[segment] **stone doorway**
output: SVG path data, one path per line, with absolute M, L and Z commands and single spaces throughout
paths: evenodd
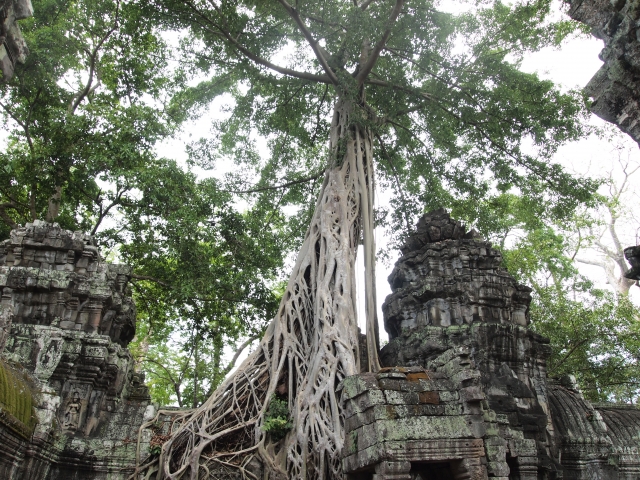
M 449 462 L 428 463 L 416 462 L 412 462 L 410 474 L 411 474 L 411 480 L 455 480 L 455 478 L 451 466 Z

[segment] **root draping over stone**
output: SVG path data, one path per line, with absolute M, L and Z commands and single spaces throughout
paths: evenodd
M 373 262 L 372 137 L 369 129 L 352 120 L 353 103 L 339 99 L 334 112 L 330 138 L 331 159 L 312 220 L 276 317 L 271 323 L 258 347 L 200 408 L 175 423 L 170 438 L 163 446 L 160 456 L 142 468 L 142 478 L 181 479 L 216 478 L 215 473 L 233 469 L 244 478 L 258 478 L 248 466 L 257 455 L 269 479 L 342 479 L 340 456 L 344 441 L 343 415 L 336 388 L 342 379 L 359 372 L 359 359 L 356 309 L 355 258 L 363 227 L 368 278 L 367 289 L 373 288 Z M 288 402 L 292 428 L 283 440 L 275 441 L 262 428 L 269 401 L 274 394 Z M 375 320 L 375 302 L 367 307 L 368 324 Z M 377 351 L 371 346 L 368 363 L 376 369 Z M 373 332 L 373 324 L 366 329 Z M 367 296 L 374 298 L 370 290 Z

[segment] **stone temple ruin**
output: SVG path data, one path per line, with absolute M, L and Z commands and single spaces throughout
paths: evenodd
M 546 376 L 547 340 L 528 329 L 530 292 L 502 269 L 500 253 L 441 210 L 425 215 L 406 243 L 390 279 L 393 292 L 383 306 L 385 327 L 391 340 L 381 351 L 382 371 L 351 376 L 340 384 L 346 434 L 342 463 L 346 480 L 625 480 L 640 479 L 640 411 L 633 405 L 591 404 L 581 394 L 572 376 L 553 380 Z M 12 231 L 10 239 L 0 243 L 0 480 L 125 480 L 141 457 L 148 455 L 151 437 L 159 428 L 140 429 L 155 413 L 142 375 L 136 372 L 127 346 L 135 333 L 135 309 L 127 286 L 131 272 L 127 266 L 103 263 L 91 238 L 40 221 Z M 600 58 L 606 63 L 585 88 L 593 100 L 592 110 L 640 142 L 640 71 L 638 51 L 640 4 L 637 0 L 566 0 L 571 17 L 588 25 L 606 44 Z M 16 21 L 32 15 L 31 0 L 0 0 L 0 81 L 9 80 L 28 52 Z M 628 278 L 640 279 L 640 246 L 624 251 L 633 266 Z
M 9 81 L 13 76 L 15 67 L 17 63 L 24 63 L 29 50 L 22 35 L 17 21 L 33 16 L 33 8 L 30 0 L 0 0 L 0 81 Z
M 342 466 L 349 480 L 478 479 L 640 479 L 640 410 L 630 405 L 592 405 L 581 395 L 572 376 L 554 381 L 546 377 L 546 358 L 550 352 L 548 340 L 528 329 L 530 289 L 517 283 L 501 266 L 501 255 L 473 231 L 467 233 L 459 222 L 453 221 L 443 209 L 425 215 L 402 249 L 403 254 L 389 278 L 393 292 L 383 304 L 384 322 L 391 341 L 380 351 L 384 368 L 378 373 L 363 373 L 343 380 L 342 397 L 345 407 L 346 444 Z
M 151 418 L 155 413 L 142 375 L 134 371 L 132 357 L 126 347 L 135 333 L 135 310 L 127 284 L 131 272 L 128 266 L 103 263 L 91 236 L 61 229 L 58 225 L 38 221 L 11 232 L 11 237 L 0 244 L 0 423 L 0 479 L 122 479 L 130 475 L 135 462 L 139 427 L 145 418 Z M 147 448 L 150 433 L 146 433 Z
M 604 64 L 585 87 L 584 91 L 592 100 L 591 111 L 605 120 L 614 124 L 640 144 L 640 37 L 637 32 L 640 22 L 640 3 L 636 0 L 563 0 L 568 6 L 568 13 L 570 17 L 590 27 L 593 35 L 604 42 L 604 48 L 599 55 Z
M 381 352 L 382 371 L 347 377 L 339 387 L 343 404 L 346 436 L 342 462 L 346 480 L 474 480 L 478 479 L 523 480 L 628 480 L 640 478 L 640 410 L 631 405 L 593 405 L 583 398 L 572 377 L 551 380 L 545 375 L 549 341 L 528 329 L 530 289 L 517 283 L 501 266 L 501 255 L 473 231 L 468 232 L 442 209 L 425 215 L 402 249 L 403 254 L 390 277 L 392 292 L 383 305 L 385 327 L 391 339 Z M 139 428 L 156 413 L 140 374 L 134 372 L 131 355 L 126 348 L 134 333 L 135 310 L 127 287 L 130 271 L 128 267 L 103 263 L 91 238 L 40 221 L 12 231 L 11 238 L 0 244 L 0 291 L 2 298 L 0 317 L 0 479 L 25 479 L 124 480 L 131 475 L 137 457 L 148 455 L 151 438 L 160 427 Z

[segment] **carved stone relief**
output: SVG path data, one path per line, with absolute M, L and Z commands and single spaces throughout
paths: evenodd
M 142 374 L 134 372 L 132 358 L 126 347 L 135 332 L 135 311 L 128 285 L 130 269 L 122 265 L 111 265 L 103 262 L 91 237 L 79 232 L 65 231 L 55 224 L 36 222 L 11 232 L 10 240 L 0 243 L 0 343 L 1 361 L 11 362 L 22 367 L 38 386 L 35 412 L 39 420 L 31 441 L 16 440 L 0 418 L 0 450 L 0 478 L 11 480 L 30 478 L 53 480 L 66 478 L 111 480 L 127 478 L 135 463 L 135 442 L 140 424 L 154 411 Z

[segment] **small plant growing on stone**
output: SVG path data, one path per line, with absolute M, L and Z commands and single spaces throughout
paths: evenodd
M 159 455 L 161 452 L 162 446 L 160 445 L 154 445 L 149 447 L 149 451 L 150 455 Z
M 150 455 L 159 455 L 161 452 L 163 444 L 169 439 L 169 435 L 163 435 L 159 433 L 155 433 L 150 440 L 149 451 Z
M 292 428 L 292 423 L 290 422 L 287 402 L 280 399 L 274 394 L 271 398 L 267 412 L 264 418 L 264 422 L 261 429 L 270 435 L 273 440 L 277 441 L 285 437 L 286 433 Z

